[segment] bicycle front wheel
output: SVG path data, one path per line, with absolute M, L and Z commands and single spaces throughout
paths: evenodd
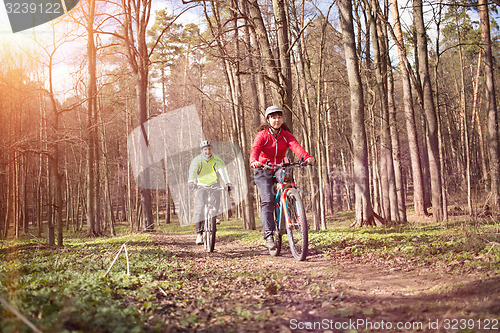
M 297 260 L 302 261 L 307 257 L 308 249 L 308 227 L 304 207 L 299 193 L 297 189 L 293 188 L 286 191 L 286 200 L 285 198 L 286 205 L 285 209 L 287 209 L 289 221 L 287 221 L 287 232 L 290 248 L 293 255 Z
M 210 214 L 206 214 L 206 216 L 204 228 L 203 238 L 205 249 L 209 252 L 213 252 L 215 247 L 216 224 L 216 219 Z
M 215 247 L 216 237 L 216 218 L 214 217 L 212 217 L 210 222 L 209 239 L 210 239 L 209 244 L 209 252 L 213 252 Z
M 205 224 L 203 232 L 203 243 L 205 247 L 205 250 L 209 252 L 214 252 L 215 246 L 215 227 L 216 221 L 215 219 L 209 211 L 205 215 Z

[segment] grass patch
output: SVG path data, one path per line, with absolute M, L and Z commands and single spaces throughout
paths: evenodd
M 155 299 L 160 289 L 172 296 L 191 292 L 186 284 L 200 276 L 211 276 L 216 273 L 207 269 L 201 273 L 192 270 L 194 259 L 185 256 L 181 259 L 154 241 L 154 234 L 129 234 L 126 226 L 117 226 L 120 236 L 114 237 L 89 238 L 75 233 L 65 236 L 65 248 L 47 247 L 44 240 L 36 238 L 4 241 L 0 241 L 0 296 L 21 312 L 42 331 L 51 332 L 91 331 L 96 332 L 137 332 L 160 331 L 163 323 L 157 322 L 151 314 L 161 310 Z M 460 221 L 448 224 L 447 228 L 441 223 L 412 223 L 382 228 L 349 228 L 346 216 L 330 218 L 327 231 L 310 231 L 310 249 L 324 252 L 325 256 L 375 258 L 384 260 L 390 263 L 443 266 L 455 270 L 500 271 L 500 225 L 493 221 Z M 256 231 L 243 230 L 241 220 L 223 221 L 218 228 L 218 239 L 225 241 L 262 242 L 262 233 L 260 228 Z M 0 304 L 0 332 L 30 332 L 29 328 Z M 228 272 L 231 281 L 258 280 L 259 284 L 269 281 L 280 281 L 279 273 L 264 271 L 247 277 L 248 272 Z M 122 252 L 108 276 L 103 277 L 121 245 L 126 242 L 130 261 L 130 275 L 126 275 L 126 261 Z M 160 233 L 194 233 L 193 226 L 182 227 L 174 223 L 160 226 Z M 244 319 L 249 316 L 248 309 L 242 307 L 233 309 L 237 315 Z M 194 325 L 199 318 L 186 316 L 186 325 Z M 269 291 L 281 288 L 279 284 L 270 284 Z M 287 246 L 285 236 L 283 246 Z
M 134 235 L 111 238 L 85 239 L 66 239 L 66 248 L 53 248 L 42 246 L 34 246 L 28 241 L 9 242 L 11 246 L 15 244 L 15 252 L 4 243 L 0 256 L 0 295 L 21 312 L 40 329 L 47 332 L 59 331 L 140 332 L 146 330 L 144 316 L 148 309 L 147 303 L 151 287 L 162 282 L 157 279 L 161 269 L 162 275 L 167 265 L 157 265 L 161 258 L 168 255 L 154 248 L 144 246 L 149 240 L 150 235 Z M 135 263 L 131 268 L 131 275 L 126 275 L 125 260 L 118 260 L 111 275 L 103 277 L 120 245 L 129 239 L 129 254 L 131 262 Z M 0 307 L 2 332 L 29 332 L 30 330 L 4 308 Z M 127 299 L 131 299 L 144 304 L 143 308 L 132 305 Z
M 392 227 L 355 229 L 342 226 L 332 227 L 328 231 L 310 232 L 310 246 L 324 251 L 327 255 L 359 257 L 374 255 L 389 262 L 394 262 L 394 259 L 400 258 L 418 265 L 445 265 L 458 269 L 462 267 L 477 269 L 483 269 L 500 271 L 500 235 L 497 222 L 491 221 L 486 221 L 480 224 L 475 221 L 463 221 L 450 224 L 445 228 L 443 223 L 407 223 Z

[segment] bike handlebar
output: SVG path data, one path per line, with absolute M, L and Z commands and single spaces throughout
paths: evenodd
M 195 187 L 192 189 L 208 189 L 218 191 L 223 191 L 228 189 L 225 187 L 210 185 L 212 186 L 200 186 L 196 184 L 195 183 Z
M 287 167 L 300 167 L 309 166 L 310 164 L 302 159 L 299 160 L 295 162 L 287 162 L 289 163 L 283 162 L 279 164 L 275 164 L 269 163 L 269 159 L 265 164 L 263 164 L 258 168 L 265 169 L 270 169 L 274 167 L 282 168 Z

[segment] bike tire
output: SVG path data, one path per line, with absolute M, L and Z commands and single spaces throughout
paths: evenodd
M 281 252 L 282 240 L 282 236 L 279 231 L 280 230 L 276 230 L 275 229 L 273 237 L 274 236 L 275 249 L 273 250 L 269 249 L 269 252 L 271 256 L 279 256 Z
M 290 224 L 287 223 L 287 232 L 290 249 L 294 258 L 300 261 L 304 261 L 306 259 L 308 252 L 308 226 L 305 212 L 300 195 L 297 189 L 294 188 L 287 190 L 285 199 L 286 205 L 285 209 L 287 209 L 290 220 Z
M 216 222 L 216 218 L 211 216 L 213 215 L 207 212 L 205 215 L 204 228 L 203 237 L 204 247 L 207 252 L 213 252 L 215 247 Z
M 212 232 L 214 228 L 212 225 L 212 221 L 214 220 L 211 213 L 210 213 L 207 208 L 205 214 L 204 226 L 203 237 L 204 249 L 208 252 L 213 252 L 215 243 L 213 238 L 212 236 Z
M 216 237 L 216 218 L 214 217 L 212 217 L 208 224 L 209 224 L 208 239 L 209 239 L 208 246 L 208 252 L 213 252 L 215 247 Z

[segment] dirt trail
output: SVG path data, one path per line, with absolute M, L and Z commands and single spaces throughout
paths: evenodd
M 156 240 L 159 245 L 170 251 L 184 265 L 179 270 L 190 277 L 176 295 L 158 295 L 163 309 L 155 313 L 165 321 L 165 331 L 250 332 L 332 331 L 339 332 L 354 330 L 386 331 L 399 332 L 416 331 L 451 332 L 466 328 L 472 331 L 500 331 L 500 277 L 495 274 L 450 274 L 438 268 L 420 268 L 402 263 L 388 264 L 376 259 L 350 258 L 337 258 L 318 252 L 311 253 L 305 262 L 297 262 L 292 256 L 285 242 L 281 257 L 270 257 L 263 244 L 218 240 L 215 253 L 205 253 L 202 246 L 194 245 L 194 235 L 158 234 Z

